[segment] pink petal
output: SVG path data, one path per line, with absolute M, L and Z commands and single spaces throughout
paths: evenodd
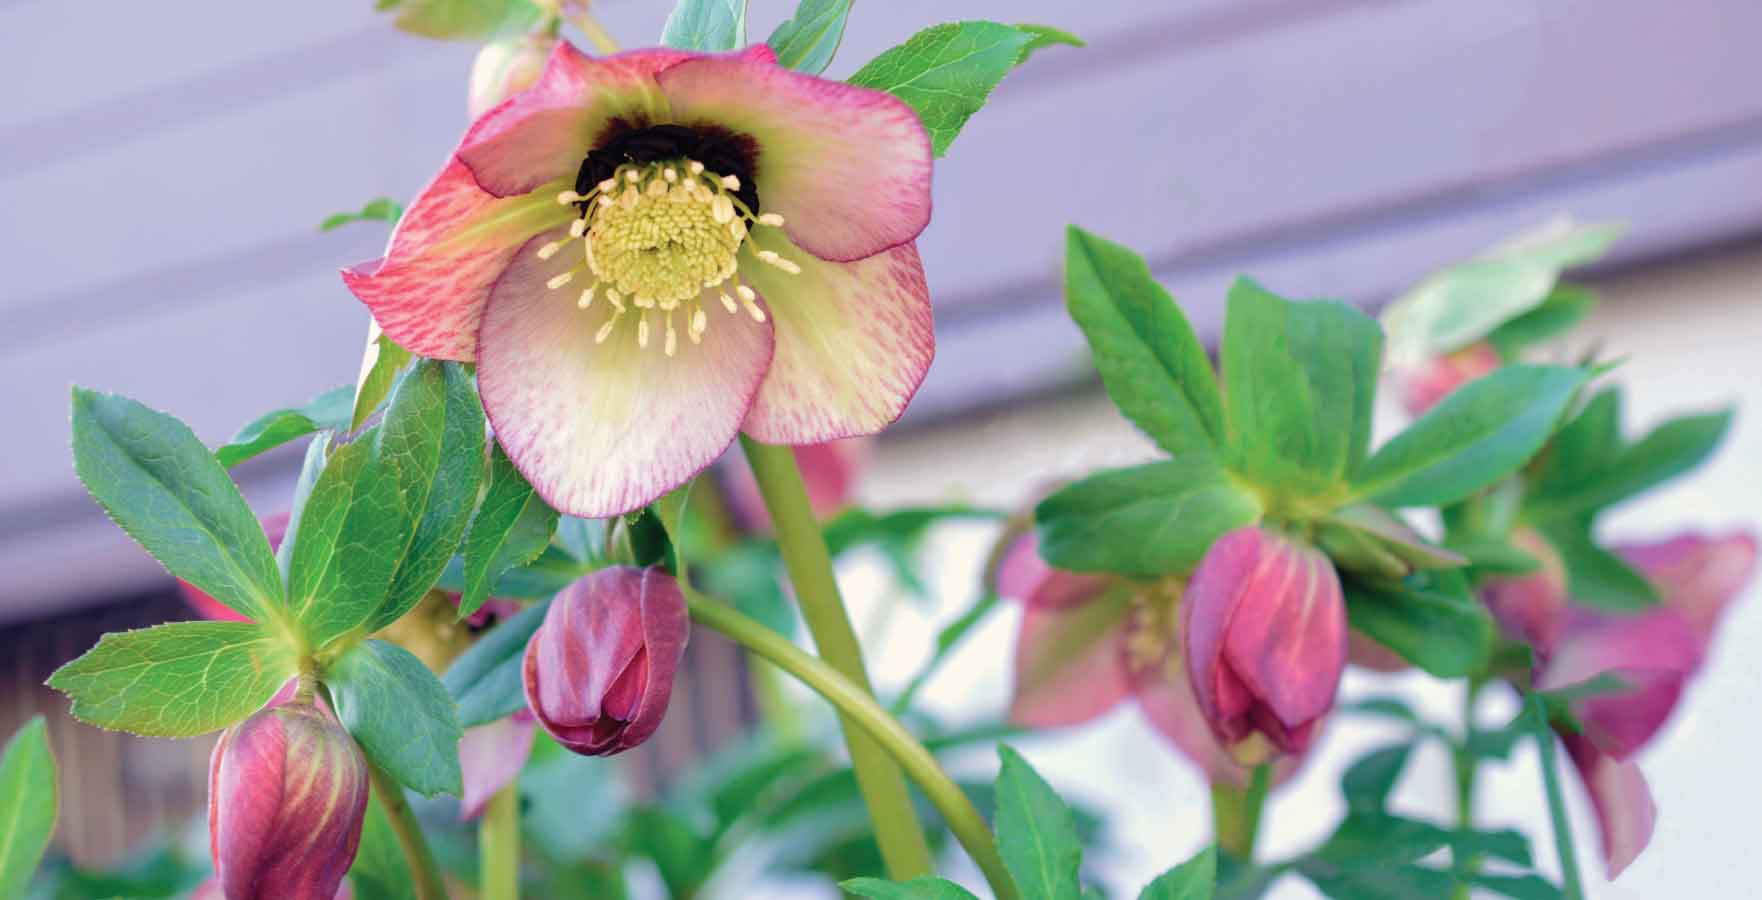
M 1011 721 L 1030 726 L 1045 728 L 1079 724 L 1098 717 L 1113 708 L 1129 693 L 1130 683 L 1122 644 L 1128 620 L 1129 596 L 1123 588 L 1085 605 L 1063 607 L 1031 605 L 1025 611 L 1018 640 L 1014 667 L 1015 693 L 1010 712 Z
M 1017 539 L 1006 553 L 997 573 L 996 586 L 1000 596 L 1021 601 L 1030 606 L 1054 609 L 1065 609 L 1086 604 L 1096 599 L 1116 582 L 1108 576 L 1076 573 L 1055 569 L 1047 565 L 1038 554 L 1036 534 L 1029 532 Z
M 1220 719 L 1219 672 L 1222 668 L 1225 636 L 1239 601 L 1238 588 L 1254 571 L 1260 559 L 1260 535 L 1257 528 L 1246 527 L 1224 534 L 1208 549 L 1188 587 L 1182 606 L 1183 655 L 1190 683 L 1194 686 L 1196 701 L 1208 719 L 1215 723 Z
M 566 177 L 571 184 L 588 151 L 601 141 L 611 120 L 622 118 L 631 124 L 644 123 L 666 106 L 654 76 L 661 70 L 694 57 L 692 52 L 650 48 L 593 59 L 564 41 L 553 50 L 543 72 L 533 86 L 492 109 L 470 126 L 456 153 L 484 190 L 501 198 L 530 192 L 543 183 Z
M 1165 736 L 1213 782 L 1246 783 L 1248 771 L 1234 761 L 1213 735 L 1197 702 L 1183 667 L 1172 665 L 1152 668 L 1134 680 L 1133 687 L 1142 710 L 1148 721 Z
M 532 236 L 567 222 L 574 211 L 557 205 L 554 195 L 570 185 L 559 182 L 555 191 L 500 200 L 480 189 L 464 165 L 452 159 L 413 203 L 394 232 L 386 256 L 342 270 L 343 282 L 368 308 L 385 333 L 400 346 L 424 357 L 465 361 L 475 360 L 480 320 L 492 286 L 510 262 L 515 251 Z
M 748 256 L 741 261 L 741 274 L 764 296 L 776 327 L 776 357 L 743 427 L 748 435 L 766 443 L 798 445 L 876 433 L 899 418 L 925 376 L 934 353 L 932 314 L 924 274 L 915 246 L 907 244 L 849 264 L 818 260 L 784 241 L 770 228 L 761 228 L 748 241 L 798 263 L 803 271 L 791 275 Z
M 1709 640 L 1720 616 L 1754 574 L 1758 556 L 1758 545 L 1755 536 L 1745 533 L 1735 533 L 1719 537 L 1688 534 L 1659 543 L 1632 545 L 1618 548 L 1618 553 L 1638 568 L 1659 590 L 1664 604 L 1681 614 L 1704 640 Z
M 477 818 L 492 797 L 514 781 L 524 767 L 532 748 L 536 722 L 530 715 L 521 716 L 515 715 L 466 730 L 458 745 L 463 782 L 460 816 L 461 821 Z
M 1530 529 L 1520 529 L 1512 534 L 1512 544 L 1541 561 L 1541 568 L 1526 575 L 1489 579 L 1481 589 L 1482 600 L 1507 637 L 1529 644 L 1543 655 L 1552 653 L 1566 623 L 1569 604 L 1567 571 L 1557 551 L 1538 533 Z
M 1648 845 L 1654 829 L 1657 811 L 1644 775 L 1633 761 L 1621 762 L 1598 751 L 1590 741 L 1575 735 L 1563 735 L 1562 740 L 1579 773 L 1596 814 L 1608 878 L 1613 881 Z
M 708 122 L 751 137 L 757 143 L 756 180 L 763 211 L 783 214 L 789 235 L 796 244 L 822 259 L 845 261 L 860 259 L 915 239 L 930 219 L 931 148 L 928 135 L 911 107 L 887 93 L 818 78 L 749 59 L 723 56 L 694 59 L 667 69 L 656 76 L 679 123 Z
M 856 483 L 869 455 L 869 438 L 848 439 L 796 446 L 793 450 L 814 513 L 820 520 L 828 519 L 850 502 Z M 724 485 L 731 511 L 738 525 L 748 531 L 766 533 L 773 527 L 770 516 L 750 469 L 740 460 L 734 460 L 725 473 Z
M 1642 615 L 1610 616 L 1583 614 L 1573 619 L 1556 652 L 1536 683 L 1539 690 L 1559 690 L 1608 673 L 1624 682 L 1624 690 L 1592 695 L 1573 701 L 1571 709 L 1584 727 L 1584 734 L 1603 752 L 1624 760 L 1653 737 L 1672 713 L 1689 675 L 1699 666 L 1702 657 L 1700 640 L 1685 620 L 1669 609 L 1658 609 Z
M 1400 373 L 1399 378 L 1404 406 L 1411 416 L 1421 416 L 1463 384 L 1483 376 L 1498 368 L 1502 362 L 1498 352 L 1491 344 L 1481 341 L 1441 357 L 1435 357 Z
M 1241 602 L 1230 622 L 1224 653 L 1232 670 L 1285 728 L 1296 729 L 1324 714 L 1332 705 L 1346 657 L 1347 631 L 1342 590 L 1331 562 L 1319 551 L 1287 539 L 1268 536 L 1267 562 L 1242 586 Z
M 496 436 L 514 463 L 546 501 L 561 512 L 584 517 L 605 517 L 635 510 L 681 484 L 714 461 L 735 438 L 771 361 L 774 340 L 770 325 L 727 313 L 711 298 L 711 323 L 699 346 L 686 340 L 684 319 L 678 320 L 677 356 L 663 354 L 664 318 L 651 310 L 652 337 L 646 350 L 637 346 L 630 312 L 603 345 L 594 336 L 613 311 L 603 297 L 585 311 L 575 306 L 581 282 L 549 291 L 546 280 L 578 263 L 569 252 L 541 262 L 534 253 L 539 245 L 561 235 L 542 235 L 525 246 L 491 292 L 480 333 L 478 378 L 483 404 Z

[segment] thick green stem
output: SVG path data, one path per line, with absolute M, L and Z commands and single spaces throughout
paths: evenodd
M 1212 785 L 1212 798 L 1215 839 L 1220 849 L 1240 863 L 1247 864 L 1252 863 L 1259 823 L 1270 781 L 1270 765 L 1262 765 L 1255 768 L 1246 787 L 1239 786 L 1226 781 L 1214 781 Z
M 416 900 L 447 900 L 443 879 L 437 862 L 407 802 L 401 785 L 377 765 L 369 764 L 371 783 L 406 859 L 411 875 L 411 884 Z
M 692 620 L 730 638 L 757 656 L 783 669 L 838 708 L 844 721 L 858 728 L 871 744 L 904 769 L 932 803 L 958 841 L 981 870 L 997 900 L 1017 900 L 1018 894 L 986 821 L 923 745 L 896 719 L 886 713 L 869 692 L 831 666 L 732 608 L 688 591 Z
M 840 594 L 820 524 L 813 512 L 791 447 L 762 444 L 742 436 L 742 446 L 773 522 L 779 547 L 806 622 L 821 657 L 872 701 L 872 691 L 859 645 Z M 846 745 L 890 877 L 902 881 L 932 872 L 931 855 L 902 774 L 877 741 L 847 713 L 841 717 Z
M 519 803 L 517 786 L 510 784 L 491 798 L 479 826 L 480 884 L 480 900 L 519 900 L 520 838 Z
M 1532 695 L 1529 699 L 1530 713 L 1537 724 L 1535 737 L 1538 748 L 1559 863 L 1563 879 L 1563 894 L 1566 900 L 1583 900 L 1584 894 L 1570 823 L 1559 778 L 1555 752 L 1556 742 L 1554 734 L 1546 725 L 1546 714 L 1542 709 L 1540 700 Z

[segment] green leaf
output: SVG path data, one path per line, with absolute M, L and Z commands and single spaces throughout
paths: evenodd
M 1458 571 L 1418 572 L 1400 582 L 1363 582 L 1348 578 L 1343 583 L 1350 626 L 1387 647 L 1415 665 L 1439 678 L 1462 677 L 1481 670 L 1488 656 L 1494 634 L 1490 618 Z
M 1586 376 L 1581 370 L 1559 367 L 1509 366 L 1469 383 L 1455 391 L 1407 429 L 1386 444 L 1362 466 L 1355 479 L 1355 490 L 1390 506 L 1434 505 L 1460 500 L 1519 469 L 1543 446 Z
M 47 684 L 70 697 L 73 717 L 97 727 L 156 737 L 190 737 L 223 729 L 256 711 L 297 672 L 294 657 L 284 644 L 251 622 L 175 622 L 144 629 L 104 634 L 94 648 L 55 671 Z
M 397 562 L 393 549 L 400 540 L 401 503 L 394 480 L 378 476 L 372 464 L 373 447 L 378 426 L 338 449 L 325 462 L 305 502 L 296 507 L 283 545 L 288 547 L 288 590 L 294 617 L 310 645 L 320 647 L 363 623 L 384 598 Z
M 1660 600 L 1655 588 L 1641 574 L 1619 557 L 1596 544 L 1585 521 L 1554 520 L 1540 524 L 1539 529 L 1561 558 L 1568 575 L 1568 591 L 1574 603 L 1609 612 L 1636 612 L 1657 604 Z
M 1307 494 L 1321 493 L 1345 480 L 1362 459 L 1370 438 L 1372 409 L 1381 356 L 1381 336 L 1375 322 L 1349 306 L 1333 301 L 1291 302 L 1278 297 L 1248 279 L 1239 279 L 1230 289 L 1221 354 L 1236 469 L 1255 483 Z
M 1662 423 L 1638 442 L 1623 449 L 1601 470 L 1580 470 L 1581 476 L 1574 484 L 1537 490 L 1526 513 L 1537 516 L 1583 513 L 1602 509 L 1631 498 L 1693 469 L 1710 457 L 1729 429 L 1733 413 L 1728 409 L 1718 412 L 1684 416 Z
M 1000 744 L 998 750 L 1003 764 L 996 781 L 997 807 L 995 827 L 1001 856 L 1026 900 L 1080 900 L 1079 868 L 1082 852 L 1071 810 L 1025 760 L 1009 746 Z
M 396 225 L 403 215 L 403 206 L 389 198 L 381 197 L 366 203 L 359 211 L 334 214 L 326 218 L 319 227 L 320 232 L 327 232 L 349 223 L 365 221 L 380 221 Z
M 1031 35 L 1031 39 L 1022 52 L 1022 61 L 1026 61 L 1032 54 L 1040 50 L 1059 45 L 1081 48 L 1088 46 L 1085 41 L 1067 31 L 1049 26 L 1025 23 L 1018 23 L 1014 27 Z
M 1595 393 L 1578 413 L 1570 418 L 1555 436 L 1543 458 L 1539 462 L 1530 495 L 1523 499 L 1534 516 L 1540 505 L 1540 498 L 1571 495 L 1582 483 L 1593 481 L 1610 466 L 1623 449 L 1624 443 L 1621 432 L 1621 393 L 1617 387 L 1609 386 Z
M 1035 515 L 1039 530 L 1039 551 L 1050 565 L 1073 571 L 1108 571 L 1134 575 L 1156 575 L 1190 571 L 1219 535 L 1256 521 L 1262 512 L 1258 500 L 1240 485 L 1211 456 L 1193 454 L 1130 468 L 1103 471 L 1055 492 L 1036 507 Z
M 412 34 L 435 39 L 485 41 L 527 32 L 539 19 L 543 11 L 530 0 L 393 0 L 396 27 Z
M 371 326 L 366 349 L 364 353 L 347 430 L 358 430 L 386 399 L 401 373 L 415 356 L 381 333 L 376 323 Z
M 378 796 L 370 794 L 357 853 L 348 875 L 356 900 L 416 900 L 408 867 L 391 825 Z
M 1447 845 L 1449 834 L 1446 830 L 1426 822 L 1385 814 L 1349 813 L 1326 842 L 1312 853 L 1312 858 L 1353 873 L 1393 868 L 1417 862 Z M 1434 896 L 1427 893 L 1412 896 Z
M 28 721 L 8 742 L 0 759 L 0 897 L 22 897 L 47 847 L 55 825 L 58 809 L 58 781 L 55 761 L 51 753 L 43 719 L 37 716 Z
M 1403 743 L 1378 749 L 1360 757 L 1350 765 L 1341 778 L 1341 791 L 1352 813 L 1364 815 L 1376 815 L 1384 812 L 1388 797 L 1404 769 L 1413 748 L 1411 743 Z
M 1561 284 L 1537 307 L 1501 325 L 1486 336 L 1486 340 L 1507 360 L 1513 360 L 1526 349 L 1564 334 L 1584 318 L 1595 305 L 1595 296 L 1587 289 Z
M 512 617 L 499 623 L 483 635 L 452 663 L 442 680 L 449 694 L 456 700 L 459 720 L 467 728 L 490 723 L 526 706 L 521 670 L 526 644 L 542 623 L 551 602 L 547 600 L 528 607 Z
M 1139 900 L 1212 900 L 1217 882 L 1217 847 L 1211 846 L 1206 848 L 1184 863 L 1166 872 L 1147 885 L 1139 895 Z
M 708 52 L 720 52 L 740 49 L 746 44 L 746 0 L 679 0 L 664 25 L 660 42 L 662 46 L 678 49 Z
M 304 407 L 277 410 L 267 414 L 245 426 L 226 444 L 215 449 L 214 454 L 222 465 L 229 468 L 273 448 L 320 430 L 344 430 L 348 429 L 352 390 L 344 386 L 320 394 Z
M 1562 269 L 1590 262 L 1602 256 L 1624 230 L 1624 226 L 1608 223 L 1581 225 L 1563 219 L 1518 236 L 1479 257 L 1432 274 L 1388 306 L 1381 317 L 1389 338 L 1390 358 L 1396 365 L 1407 366 L 1454 351 L 1493 332 L 1497 327 L 1539 306 L 1554 290 Z
M 1123 414 L 1172 455 L 1214 450 L 1224 445 L 1227 435 L 1223 403 L 1208 355 L 1172 297 L 1153 278 L 1144 260 L 1131 250 L 1072 226 L 1067 229 L 1066 298 L 1070 314 L 1085 334 L 1106 389 Z
M 801 0 L 793 17 L 780 24 L 766 41 L 776 54 L 778 65 L 816 75 L 823 72 L 831 62 L 841 42 L 852 0 Z
M 1366 865 L 1342 869 L 1321 861 L 1307 860 L 1298 866 L 1298 871 L 1310 880 L 1325 896 L 1347 900 L 1412 900 L 1416 898 L 1440 898 L 1450 896 L 1456 882 L 1452 874 L 1433 868 L 1414 864 Z
M 695 897 L 716 865 L 715 850 L 690 820 L 665 807 L 651 806 L 631 810 L 626 835 L 633 852 L 654 862 L 671 897 Z
M 890 92 L 914 108 L 930 136 L 935 157 L 942 156 L 970 117 L 981 108 L 996 85 L 1022 60 L 1024 51 L 1038 36 L 1005 24 L 983 21 L 964 21 L 933 26 L 918 32 L 904 43 L 881 53 L 852 75 L 849 83 Z
M 558 513 L 543 500 L 513 465 L 498 442 L 491 449 L 489 486 L 473 519 L 463 547 L 464 581 L 458 615 L 463 618 L 475 612 L 490 595 L 490 590 L 508 569 L 529 563 L 545 550 L 558 523 Z
M 339 719 L 374 763 L 409 788 L 429 797 L 443 792 L 458 795 L 462 791 L 458 746 L 462 730 L 449 692 L 416 656 L 398 646 L 372 639 L 355 646 L 327 666 L 323 679 L 331 691 Z
M 1511 875 L 1482 872 L 1473 872 L 1466 876 L 1471 883 L 1501 896 L 1522 900 L 1557 900 L 1565 896 L 1561 889 L 1536 874 Z
M 842 881 L 839 885 L 845 892 L 874 900 L 978 900 L 975 896 L 958 884 L 936 876 L 922 876 L 903 883 L 886 881 L 881 879 L 864 877 Z
M 262 622 L 282 606 L 282 583 L 272 552 L 259 523 L 222 466 L 185 424 L 170 416 L 120 396 L 96 393 L 77 387 L 72 392 L 73 448 L 77 475 L 111 518 L 170 571 L 233 609 Z

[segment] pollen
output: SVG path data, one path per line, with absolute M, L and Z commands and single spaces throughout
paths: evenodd
M 556 291 L 579 275 L 590 281 L 574 304 L 584 311 L 593 308 L 596 296 L 603 296 L 610 311 L 594 333 L 598 344 L 613 338 L 626 318 L 626 301 L 636 308 L 634 334 L 625 333 L 642 349 L 651 345 L 650 309 L 665 316 L 659 348 L 669 357 L 679 352 L 678 330 L 683 330 L 691 344 L 700 344 L 710 327 L 703 305 L 717 299 L 731 315 L 743 311 L 755 322 L 764 323 L 768 317 L 753 288 L 741 282 L 740 253 L 755 227 L 782 228 L 785 219 L 776 213 L 758 213 L 740 198 L 741 177 L 714 172 L 696 159 L 676 158 L 644 163 L 626 162 L 584 194 L 564 190 L 555 199 L 580 213 L 569 225 L 568 238 L 543 244 L 535 254 L 548 261 L 577 240 L 582 243 L 576 267 L 549 278 L 547 287 Z M 770 249 L 752 252 L 746 259 L 788 274 L 800 274 L 801 264 Z M 683 329 L 675 325 L 674 311 L 683 315 Z

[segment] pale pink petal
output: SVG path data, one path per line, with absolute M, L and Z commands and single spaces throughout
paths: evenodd
M 1117 580 L 1104 575 L 1074 573 L 1053 568 L 1044 562 L 1037 551 L 1037 536 L 1029 531 L 1013 543 L 999 566 L 996 578 L 996 588 L 1001 597 L 1021 601 L 1032 607 L 1067 609 L 1094 601 L 1115 584 Z
M 1665 605 L 1680 613 L 1705 640 L 1709 639 L 1721 615 L 1755 573 L 1758 556 L 1758 542 L 1752 534 L 1734 533 L 1719 537 L 1689 534 L 1658 543 L 1630 545 L 1617 548 L 1618 553 L 1642 572 L 1657 588 Z
M 1575 735 L 1563 735 L 1562 740 L 1579 773 L 1596 815 L 1608 878 L 1614 881 L 1648 845 L 1654 830 L 1657 810 L 1644 775 L 1633 761 L 1622 762 L 1600 752 L 1590 741 Z
M 770 64 L 734 57 L 706 57 L 674 65 L 656 76 L 678 122 L 713 124 L 752 138 L 757 145 L 756 180 L 762 211 L 783 214 L 792 241 L 822 259 L 850 261 L 914 240 L 930 221 L 932 153 L 928 136 L 912 108 L 887 93 L 810 76 Z
M 1701 641 L 1682 617 L 1667 609 L 1656 609 L 1645 614 L 1618 616 L 1579 614 L 1568 624 L 1567 633 L 1537 681 L 1538 690 L 1558 690 L 1587 682 L 1604 673 L 1622 681 L 1622 690 L 1592 694 L 1573 701 L 1570 708 L 1583 726 L 1584 733 L 1601 751 L 1625 760 L 1654 736 L 1671 715 L 1689 676 L 1702 660 Z
M 1346 657 L 1347 629 L 1342 589 L 1332 563 L 1319 551 L 1283 538 L 1270 538 L 1269 561 L 1244 585 L 1241 606 L 1234 612 L 1224 650 L 1232 670 L 1285 728 L 1295 729 L 1323 715 L 1332 705 Z
M 1127 622 L 1128 596 L 1123 588 L 1095 602 L 1074 607 L 1028 606 L 1024 613 L 1014 663 L 1015 691 L 1010 712 L 1012 722 L 1043 728 L 1073 725 L 1092 720 L 1116 706 L 1129 692 L 1130 685 L 1122 643 Z
M 368 308 L 387 336 L 404 348 L 424 357 L 464 361 L 475 360 L 479 324 L 490 289 L 520 246 L 536 234 L 567 223 L 574 211 L 556 204 L 554 195 L 570 185 L 559 182 L 553 192 L 499 200 L 479 188 L 464 164 L 452 159 L 413 203 L 394 232 L 386 256 L 342 270 L 343 282 Z
M 483 404 L 499 442 L 541 496 L 559 511 L 583 517 L 606 517 L 637 509 L 687 480 L 714 461 L 735 438 L 772 359 L 772 328 L 745 315 L 727 315 L 717 306 L 701 345 L 688 341 L 683 316 L 677 320 L 677 354 L 664 355 L 665 317 L 650 310 L 651 337 L 647 349 L 637 346 L 634 307 L 604 343 L 595 343 L 596 333 L 613 312 L 603 296 L 587 310 L 577 308 L 581 279 L 558 290 L 547 290 L 547 280 L 580 262 L 567 252 L 543 262 L 534 251 L 559 234 L 540 236 L 521 249 L 490 295 L 480 335 L 478 377 Z
M 491 798 L 514 781 L 524 767 L 532 748 L 536 722 L 529 712 L 523 711 L 488 724 L 465 730 L 459 744 L 460 763 L 463 779 L 460 820 L 470 820 L 479 816 Z
M 759 261 L 744 249 L 740 272 L 766 300 L 777 329 L 775 359 L 744 426 L 746 433 L 765 443 L 798 445 L 876 433 L 899 418 L 925 376 L 934 353 L 932 315 L 923 268 L 914 245 L 906 244 L 853 263 L 826 263 L 795 248 L 769 228 L 760 228 L 748 242 L 799 264 L 803 271 L 793 275 Z
M 1225 640 L 1231 620 L 1239 604 L 1238 589 L 1253 573 L 1261 558 L 1259 529 L 1248 527 L 1229 532 L 1221 537 L 1208 549 L 1187 590 L 1182 606 L 1183 659 L 1199 706 L 1209 720 L 1216 724 L 1222 717 L 1220 687 L 1237 687 L 1220 681 L 1220 672 L 1227 669 L 1223 660 Z M 1244 702 L 1230 704 L 1241 708 Z
M 1216 739 L 1208 726 L 1198 705 L 1183 666 L 1172 661 L 1170 665 L 1147 670 L 1133 679 L 1133 690 L 1147 721 L 1174 744 L 1176 748 L 1199 768 L 1211 783 L 1224 782 L 1244 787 L 1249 781 L 1253 769 L 1240 765 Z M 1287 754 L 1272 763 L 1272 784 L 1277 785 L 1294 775 L 1305 756 Z
M 588 151 L 603 140 L 612 120 L 621 118 L 627 125 L 638 125 L 665 114 L 666 103 L 654 78 L 660 70 L 694 57 L 691 52 L 653 48 L 593 59 L 564 41 L 553 50 L 542 75 L 533 86 L 488 111 L 470 127 L 456 152 L 483 189 L 501 198 L 530 192 L 543 183 L 566 178 L 570 186 Z

